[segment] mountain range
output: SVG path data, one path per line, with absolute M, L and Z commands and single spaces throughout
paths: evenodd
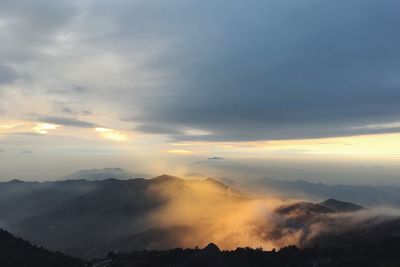
M 268 178 L 250 179 L 243 179 L 238 182 L 230 179 L 221 179 L 221 181 L 230 186 L 239 190 L 260 196 L 266 195 L 279 197 L 284 199 L 288 198 L 307 199 L 314 201 L 321 201 L 327 199 L 338 199 L 343 201 L 355 203 L 362 206 L 369 207 L 385 206 L 400 207 L 400 187 L 392 186 L 375 186 L 353 185 L 328 185 L 321 183 L 314 183 L 301 180 L 291 181 L 272 179 L 274 178 Z
M 279 248 L 294 244 L 302 248 L 311 247 L 317 245 L 338 247 L 357 246 L 364 243 L 375 244 L 383 241 L 387 238 L 400 236 L 400 218 L 397 211 L 372 208 L 380 203 L 394 205 L 396 193 L 392 198 L 381 199 L 373 205 L 361 205 L 362 201 L 351 203 L 345 198 L 336 199 L 331 197 L 324 201 L 310 201 L 328 196 L 335 192 L 341 196 L 351 196 L 347 191 L 354 186 L 340 186 L 336 187 L 304 182 L 289 182 L 273 180 L 267 180 L 268 188 L 257 186 L 257 192 L 252 190 L 249 184 L 233 188 L 219 180 L 211 178 L 200 180 L 187 180 L 167 175 L 163 175 L 150 179 L 138 178 L 134 179 L 98 178 L 44 182 L 25 182 L 18 180 L 0 183 L 0 227 L 35 244 L 73 256 L 87 259 L 101 258 L 111 251 L 118 253 L 126 253 L 133 250 L 164 250 L 176 247 L 203 247 L 212 241 L 226 249 L 233 249 L 239 246 L 266 246 L 266 248 Z M 366 199 L 377 199 L 378 188 L 357 187 L 354 197 L 359 200 Z M 281 197 L 292 192 L 298 192 L 298 200 L 283 201 Z M 317 187 L 325 189 L 318 193 Z M 311 197 L 305 197 L 306 191 Z
M 63 180 L 87 180 L 89 181 L 102 180 L 110 178 L 114 178 L 122 180 L 128 179 L 141 178 L 152 178 L 152 176 L 147 174 L 141 173 L 133 173 L 123 169 L 115 167 L 113 168 L 108 167 L 108 168 L 97 169 L 81 170 L 67 176 L 63 177 L 62 181 Z
M 60 250 L 72 255 L 89 258 L 102 255 L 115 248 L 124 249 L 124 243 L 130 249 L 134 248 L 139 249 L 152 247 L 162 249 L 178 243 L 174 242 L 175 234 L 189 227 L 180 225 L 162 226 L 152 222 L 151 216 L 156 211 L 166 206 L 172 197 L 178 196 L 182 204 L 193 198 L 205 205 L 209 204 L 208 199 L 218 202 L 228 201 L 232 199 L 247 199 L 244 195 L 212 179 L 201 181 L 195 180 L 189 181 L 171 176 L 164 175 L 151 179 L 137 179 L 121 180 L 113 178 L 92 181 L 84 180 L 71 180 L 48 182 L 24 182 L 17 180 L 0 183 L 0 226 L 37 244 L 56 250 Z

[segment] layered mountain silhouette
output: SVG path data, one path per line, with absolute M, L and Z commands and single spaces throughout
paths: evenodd
M 168 249 L 175 247 L 204 246 L 215 237 L 229 244 L 238 233 L 245 231 L 243 237 L 252 235 L 261 242 L 271 243 L 278 248 L 294 243 L 302 248 L 317 246 L 346 248 L 368 244 L 377 245 L 392 237 L 400 236 L 400 218 L 396 215 L 376 213 L 359 205 L 331 198 L 325 201 L 316 203 L 303 201 L 280 205 L 272 210 L 262 210 L 263 206 L 274 200 L 267 198 L 261 200 L 212 178 L 201 180 L 186 180 L 168 175 L 163 175 L 152 179 L 119 179 L 113 178 L 84 180 L 86 179 L 48 182 L 25 182 L 17 180 L 0 183 L 0 226 L 19 236 L 34 243 L 52 250 L 87 259 L 104 257 L 110 251 L 123 255 L 129 251 L 156 250 L 165 250 L 166 255 L 171 255 Z M 213 244 L 203 251 L 191 250 L 194 254 L 190 257 L 182 256 L 180 264 L 202 262 L 201 255 L 209 253 L 221 255 Z M 236 226 L 233 224 L 251 215 L 252 219 Z M 148 258 L 150 254 L 143 253 L 138 256 Z M 230 227 L 239 227 L 230 232 Z M 218 262 L 219 255 L 213 262 Z M 223 231 L 228 233 L 221 237 Z
M 372 212 L 372 214 L 366 209 L 352 203 L 344 202 L 333 199 L 329 199 L 325 201 L 317 204 L 309 202 L 299 202 L 286 205 L 277 208 L 276 212 L 282 215 L 276 228 L 274 228 L 279 230 L 274 234 L 278 236 L 283 236 L 288 232 L 298 232 L 303 233 L 300 244 L 304 247 L 312 247 L 316 245 L 321 245 L 324 247 L 338 247 L 342 248 L 365 245 L 378 244 L 391 237 L 400 237 L 400 216 L 396 215 L 386 215 Z
M 319 205 L 327 208 L 332 210 L 336 212 L 351 212 L 358 211 L 363 209 L 364 208 L 360 206 L 352 203 L 340 201 L 333 199 L 329 199 L 317 204 Z
M 85 261 L 67 256 L 59 252 L 52 252 L 43 248 L 31 244 L 31 243 L 20 238 L 15 237 L 7 231 L 0 229 L 0 266 L 5 267 L 76 267 L 82 267 L 87 266 Z
M 364 208 L 358 205 L 352 203 L 340 201 L 335 199 L 329 199 L 317 204 L 310 202 L 298 202 L 283 206 L 279 207 L 276 211 L 281 214 L 301 213 L 310 214 L 321 214 L 341 212 L 354 212 L 362 210 Z
M 319 201 L 327 199 L 337 199 L 337 200 L 349 202 L 366 207 L 386 206 L 399 207 L 400 205 L 400 187 L 392 186 L 373 186 L 351 185 L 328 185 L 321 183 L 314 183 L 300 180 L 292 181 L 279 180 L 271 178 L 263 178 L 259 179 L 254 179 L 244 180 L 239 183 L 229 179 L 221 179 L 224 183 L 237 189 L 257 195 L 261 196 L 266 194 L 272 196 L 284 198 L 291 198 L 308 199 L 316 201 Z
M 185 225 L 173 225 L 169 227 L 159 227 L 150 223 L 150 216 L 156 211 L 169 203 L 171 197 L 177 198 L 184 205 L 189 205 L 192 200 L 202 203 L 211 199 L 217 202 L 228 202 L 232 199 L 246 199 L 245 195 L 228 187 L 213 179 L 188 181 L 173 176 L 164 175 L 151 179 L 137 179 L 121 180 L 113 178 L 92 181 L 82 180 L 72 180 L 49 182 L 31 182 L 13 181 L 0 183 L 0 226 L 5 228 L 33 242 L 54 250 L 60 250 L 75 256 L 84 256 L 89 258 L 97 256 L 101 256 L 114 249 L 134 249 L 155 248 L 159 249 L 171 247 L 171 244 L 180 245 L 175 241 L 183 234 L 188 233 L 190 227 Z
M 98 180 L 102 180 L 107 179 L 111 177 L 122 180 L 126 179 L 143 178 L 151 178 L 151 176 L 147 174 L 141 173 L 133 173 L 125 170 L 121 168 L 114 167 L 114 168 L 93 169 L 87 170 L 81 170 L 79 171 L 64 177 L 63 180 L 80 180 L 82 179 L 91 181 Z

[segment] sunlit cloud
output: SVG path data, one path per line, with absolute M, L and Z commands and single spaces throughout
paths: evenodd
M 38 123 L 33 126 L 33 130 L 35 133 L 44 134 L 48 134 L 50 130 L 55 130 L 61 126 L 53 124 L 45 123 Z
M 187 146 L 185 147 L 191 146 L 195 147 L 202 146 L 206 146 L 210 144 L 206 142 L 174 142 L 176 143 L 172 143 L 172 145 L 177 146 Z
M 5 129 L 11 129 L 16 127 L 20 124 L 2 124 L 1 123 L 0 128 Z
M 172 150 L 168 150 L 164 151 L 167 153 L 176 154 L 193 154 L 193 152 L 189 150 L 179 149 L 170 149 Z
M 127 136 L 120 132 L 110 128 L 99 127 L 94 129 L 94 131 L 99 134 L 100 134 L 101 137 L 114 141 L 122 142 L 127 140 Z
M 323 155 L 346 155 L 350 156 L 385 157 L 392 157 L 396 155 L 400 155 L 400 134 L 394 133 L 389 134 L 384 134 L 364 135 L 344 137 L 323 138 L 309 139 L 283 140 L 242 142 L 220 143 L 213 143 L 214 147 L 218 147 L 220 151 L 244 156 L 249 155 L 261 155 L 282 154 Z

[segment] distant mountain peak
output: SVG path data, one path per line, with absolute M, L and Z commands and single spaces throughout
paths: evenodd
M 11 183 L 24 183 L 24 181 L 18 179 L 14 179 L 9 181 Z
M 309 213 L 319 213 L 321 214 L 326 213 L 331 213 L 336 211 L 334 210 L 329 208 L 321 205 L 310 202 L 298 202 L 291 204 L 282 206 L 278 208 L 277 208 L 276 212 L 280 214 L 290 214 L 294 212 L 300 212 L 298 211 Z
M 346 212 L 357 211 L 365 208 L 363 208 L 363 207 L 349 202 L 345 202 L 330 198 L 318 204 L 321 206 L 323 206 L 333 210 L 337 212 Z
M 94 169 L 80 170 L 74 173 L 63 178 L 63 180 L 85 180 L 92 181 L 101 180 L 105 180 L 109 178 L 115 178 L 121 180 L 126 180 L 136 178 L 151 178 L 147 175 L 142 173 L 134 173 L 130 172 L 118 167 L 108 167 L 101 169 Z

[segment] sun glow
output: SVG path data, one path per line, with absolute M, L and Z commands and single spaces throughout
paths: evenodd
M 192 154 L 193 152 L 188 150 L 178 149 L 170 149 L 172 150 L 167 150 L 164 152 L 175 154 Z
M 391 159 L 400 158 L 400 133 L 391 133 L 389 134 L 379 134 L 324 138 L 306 139 L 283 140 L 236 142 L 184 142 L 172 143 L 178 148 L 162 151 L 165 152 L 175 154 L 189 155 L 194 154 L 198 155 L 211 154 L 225 155 L 225 158 L 254 156 L 258 157 L 271 156 L 287 157 L 294 156 L 320 156 L 335 157 L 339 156 L 371 158 L 384 158 Z
M 45 123 L 38 123 L 33 126 L 33 131 L 40 134 L 48 134 L 50 130 L 55 130 L 61 126 L 53 124 Z
M 388 156 L 393 155 L 400 155 L 400 134 L 377 134 L 375 135 L 367 135 L 359 136 L 341 137 L 320 139 L 308 140 L 303 140 L 287 142 L 286 144 L 282 142 L 275 144 L 281 149 L 295 149 L 302 150 L 306 153 L 317 154 L 349 155 L 371 156 L 384 155 Z
M 101 137 L 114 141 L 123 142 L 121 141 L 126 141 L 127 139 L 126 135 L 125 135 L 120 132 L 110 128 L 97 127 L 94 131 L 99 134 L 100 134 Z

